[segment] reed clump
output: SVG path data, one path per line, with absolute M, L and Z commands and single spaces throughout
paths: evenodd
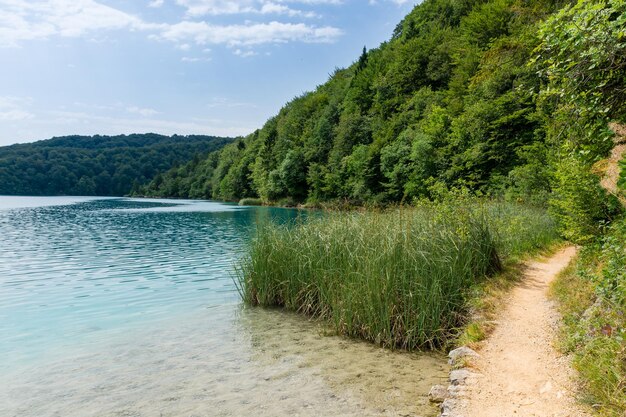
M 241 206 L 260 206 L 264 205 L 264 203 L 262 199 L 258 198 L 244 198 L 239 201 L 238 205 Z
M 554 228 L 543 211 L 519 207 L 515 209 L 493 203 L 422 203 L 416 207 L 354 213 L 332 213 L 294 225 L 266 224 L 260 227 L 250 246 L 248 255 L 238 265 L 238 285 L 243 298 L 248 304 L 281 307 L 329 320 L 340 334 L 364 339 L 387 347 L 409 349 L 437 348 L 443 345 L 463 322 L 468 290 L 502 268 L 501 254 L 517 254 L 529 247 L 538 247 L 554 238 Z M 508 228 L 519 231 L 520 240 L 501 238 Z

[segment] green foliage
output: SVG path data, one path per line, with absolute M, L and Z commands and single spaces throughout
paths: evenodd
M 555 286 L 555 292 L 561 303 L 565 321 L 563 348 L 574 354 L 574 364 L 583 377 L 588 401 L 596 405 L 600 415 L 606 416 L 621 417 L 626 411 L 626 317 L 624 313 L 626 309 L 626 220 L 622 218 L 614 222 L 606 235 L 583 249 L 575 266 L 560 277 Z
M 554 225 L 544 211 L 512 204 L 490 203 L 461 199 L 453 203 L 420 203 L 417 207 L 376 212 L 333 214 L 290 227 L 268 224 L 261 227 L 239 269 L 240 289 L 245 300 L 254 305 L 279 306 L 330 320 L 339 333 L 368 340 L 385 346 L 412 349 L 441 347 L 462 323 L 469 289 L 500 268 L 501 256 L 512 257 L 546 246 L 556 238 Z
M 397 28 L 391 40 L 374 49 L 364 50 L 357 61 L 347 69 L 336 70 L 325 84 L 292 100 L 261 129 L 243 140 L 243 145 L 230 145 L 221 151 L 212 178 L 208 179 L 205 163 L 188 170 L 196 183 L 209 181 L 213 198 L 232 200 L 254 196 L 269 202 L 285 198 L 312 203 L 336 200 L 346 200 L 362 204 L 392 203 L 430 196 L 430 186 L 436 181 L 444 188 L 467 187 L 478 193 L 501 195 L 515 182 L 520 196 L 524 187 L 541 186 L 539 193 L 547 194 L 546 173 L 538 173 L 539 178 L 531 178 L 533 167 L 518 170 L 513 180 L 510 172 L 534 161 L 520 157 L 520 148 L 544 143 L 545 131 L 541 129 L 532 95 L 520 85 L 538 86 L 538 76 L 527 64 L 537 43 L 535 24 L 553 9 L 553 3 L 514 0 L 464 1 L 452 0 L 426 0 L 412 11 Z M 157 195 L 170 195 L 165 184 L 148 187 Z
M 259 206 L 263 205 L 263 201 L 261 199 L 255 198 L 244 198 L 239 201 L 239 205 L 242 206 Z
M 598 293 L 603 299 L 618 307 L 622 311 L 626 311 L 626 220 L 623 219 L 614 223 L 607 234 L 602 240 L 602 251 L 600 259 L 603 265 L 601 273 L 602 275 L 596 286 Z
M 180 186 L 169 187 L 171 180 L 148 186 L 153 195 L 185 195 L 186 183 L 203 184 L 213 198 L 231 200 L 255 196 L 269 203 L 288 198 L 297 203 L 347 201 L 356 204 L 391 204 L 425 198 L 434 199 L 451 189 L 467 189 L 472 193 L 552 207 L 564 236 L 579 243 L 591 240 L 616 213 L 615 203 L 598 188 L 598 179 L 590 173 L 590 167 L 614 145 L 606 121 L 626 117 L 626 104 L 625 1 L 619 0 L 560 2 L 509 0 L 425 0 L 398 25 L 391 40 L 372 50 L 363 50 L 359 59 L 347 69 L 337 69 L 325 84 L 292 100 L 259 131 L 221 150 L 211 163 L 192 164 L 169 176 Z
M 626 196 L 626 160 L 622 160 L 619 164 L 620 172 L 620 176 L 618 182 L 618 187 L 621 192 Z
M 567 6 L 552 16 L 540 27 L 539 34 L 541 42 L 536 51 L 534 62 L 539 64 L 539 75 L 547 80 L 547 88 L 542 91 L 542 96 L 559 104 L 572 104 L 583 120 L 594 119 L 598 117 L 615 118 L 620 119 L 626 114 L 624 81 L 626 74 L 626 2 L 622 0 L 585 1 L 579 0 L 575 6 Z
M 601 232 L 602 221 L 610 217 L 611 211 L 607 203 L 608 199 L 606 193 L 601 189 L 597 177 L 590 172 L 590 168 L 581 158 L 571 157 L 556 162 L 555 180 L 554 185 L 555 191 L 550 202 L 552 210 L 559 222 L 564 237 L 574 242 L 583 243 L 590 241 Z
M 302 151 L 299 149 L 294 150 L 289 150 L 278 168 L 278 173 L 281 183 L 284 188 L 284 194 L 292 197 L 297 200 L 302 201 L 306 194 L 306 168 Z
M 601 223 L 609 220 L 615 213 L 615 202 L 607 197 L 599 188 L 598 179 L 590 173 L 592 164 L 606 155 L 613 145 L 612 134 L 608 128 L 608 121 L 613 118 L 621 119 L 626 115 L 624 82 L 626 75 L 626 3 L 622 0 L 609 0 L 596 2 L 580 1 L 573 6 L 567 5 L 548 19 L 539 29 L 540 41 L 531 64 L 537 71 L 543 84 L 538 94 L 538 102 L 545 121 L 548 144 L 555 149 L 550 162 L 554 169 L 553 191 L 555 195 L 552 206 L 561 224 L 565 237 L 577 242 L 587 242 L 600 232 Z
M 506 191 L 507 199 L 531 204 L 539 206 L 545 205 L 551 196 L 551 171 L 548 162 L 548 150 L 544 144 L 536 142 L 530 145 L 520 147 L 517 151 L 518 156 L 523 163 L 510 171 L 508 176 L 510 185 Z
M 533 255 L 549 247 L 559 239 L 557 224 L 554 219 L 545 209 L 529 205 L 498 201 L 484 203 L 482 207 L 489 221 L 489 225 L 495 238 L 499 255 L 507 262 L 514 264 L 528 255 Z
M 120 196 L 139 191 L 140 185 L 154 178 L 158 173 L 190 160 L 194 167 L 199 164 L 200 158 L 197 154 L 205 155 L 227 144 L 232 139 L 203 136 L 176 136 L 170 137 L 153 134 L 114 136 L 95 136 L 91 137 L 79 136 L 60 137 L 33 143 L 14 145 L 0 148 L 0 195 L 83 195 Z M 162 175 L 158 180 L 159 186 L 163 186 L 169 195 L 182 197 L 177 187 L 173 187 L 169 184 L 164 184 Z M 176 181 L 186 181 L 190 176 L 192 171 L 191 166 L 184 170 L 176 170 Z
M 403 196 L 405 184 L 407 183 L 411 174 L 411 155 L 412 151 L 411 140 L 411 132 L 405 131 L 399 140 L 390 143 L 381 150 L 380 159 L 380 168 L 382 173 L 386 180 L 385 186 L 390 199 L 397 200 Z M 416 142 L 417 152 L 420 152 L 420 145 L 429 146 L 423 142 Z
M 509 0 L 499 0 L 484 3 L 472 10 L 463 20 L 461 24 L 461 32 L 465 40 L 469 43 L 475 44 L 481 48 L 487 48 L 491 42 L 500 37 L 507 34 L 514 11 L 510 6 L 514 3 Z

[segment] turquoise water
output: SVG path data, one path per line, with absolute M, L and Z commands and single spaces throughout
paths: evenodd
M 126 199 L 0 197 L 0 416 L 164 416 L 397 415 L 430 415 L 433 411 L 425 397 L 430 386 L 446 378 L 445 364 L 439 357 L 406 355 L 381 350 L 374 346 L 323 335 L 319 325 L 284 312 L 242 308 L 233 278 L 233 264 L 242 254 L 258 223 L 270 220 L 285 223 L 307 213 L 277 208 L 245 207 L 214 202 Z
M 102 200 L 61 198 L 39 199 L 0 197 L 0 335 L 0 370 L 23 362 L 36 360 L 60 347 L 75 345 L 101 333 L 115 331 L 148 320 L 159 320 L 194 310 L 238 303 L 238 296 L 231 273 L 234 260 L 241 255 L 243 243 L 249 238 L 254 223 L 261 217 L 272 217 L 284 221 L 298 215 L 292 210 L 261 208 L 246 208 L 210 202 L 167 203 L 132 199 L 110 199 Z

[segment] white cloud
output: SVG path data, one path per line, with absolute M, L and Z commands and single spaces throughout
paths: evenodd
M 32 100 L 28 98 L 6 96 L 4 97 L 0 97 L 0 121 L 20 121 L 34 118 L 36 116 L 25 108 L 30 104 Z
M 254 14 L 269 15 L 267 14 L 284 15 L 292 17 L 298 16 L 308 18 L 318 17 L 318 14 L 312 11 L 304 11 L 291 8 L 283 3 L 297 3 L 309 5 L 328 4 L 340 4 L 340 2 L 335 0 L 299 1 L 271 0 L 176 0 L 177 4 L 185 8 L 188 16 L 195 17 L 211 15 Z
M 26 111 L 20 110 L 9 110 L 11 111 L 1 112 L 0 110 L 0 121 L 17 121 L 29 119 L 33 118 L 34 116 L 33 114 Z
M 292 17 L 300 16 L 307 18 L 311 18 L 320 17 L 317 13 L 310 11 L 306 11 L 296 10 L 282 4 L 275 3 L 271 2 L 267 2 L 259 9 L 259 13 L 264 15 L 271 14 L 286 15 Z
M 39 119 L 37 123 L 46 126 L 46 131 L 52 131 L 51 135 L 57 134 L 54 126 L 58 127 L 58 135 L 65 135 L 69 133 L 91 135 L 96 133 L 106 135 L 128 134 L 142 132 L 153 132 L 167 135 L 180 134 L 202 134 L 222 136 L 242 136 L 251 133 L 257 127 L 234 126 L 229 121 L 218 119 L 191 118 L 187 120 L 179 121 L 168 120 L 163 118 L 130 118 L 96 115 L 84 112 L 55 111 L 49 112 L 45 119 Z
M 116 115 L 133 114 L 145 117 L 155 116 L 162 113 L 154 109 L 146 107 L 139 107 L 139 106 L 119 101 L 114 103 L 101 104 L 95 103 L 91 103 L 76 101 L 68 105 L 64 105 L 60 107 L 62 110 L 71 109 L 81 109 L 78 113 L 87 112 L 95 112 L 99 114 L 107 113 L 118 114 Z
M 321 27 L 300 23 L 271 21 L 273 22 L 218 25 L 203 21 L 185 20 L 172 24 L 147 22 L 138 17 L 94 0 L 0 0 L 0 47 L 19 46 L 25 41 L 47 39 L 54 37 L 78 37 L 89 35 L 88 40 L 94 37 L 90 34 L 113 30 L 142 31 L 148 32 L 152 38 L 181 42 L 186 40 L 201 44 L 224 44 L 232 46 L 298 41 L 303 42 L 332 42 L 343 33 L 340 29 L 327 26 Z M 184 8 L 188 17 L 242 14 L 271 15 L 307 18 L 320 17 L 315 11 L 292 8 L 300 6 L 338 5 L 343 4 L 343 0 L 175 0 L 176 4 Z M 164 0 L 149 0 L 148 7 L 162 7 Z M 401 6 L 410 0 L 383 0 Z M 184 43 L 178 46 L 184 50 L 190 46 Z M 370 4 L 377 2 L 370 0 Z
M 211 58 L 206 58 L 194 57 L 184 56 L 186 57 L 182 57 L 181 60 L 183 62 L 189 63 L 204 62 L 210 62 L 211 60 Z
M 236 101 L 228 98 L 222 97 L 213 97 L 209 103 L 207 103 L 205 107 L 210 109 L 217 108 L 259 108 L 256 104 L 250 102 Z
M 154 29 L 159 26 L 146 23 L 136 17 L 116 9 L 91 0 L 0 0 L 0 46 L 18 46 L 20 42 L 39 39 L 46 39 L 53 36 L 72 37 L 78 37 L 90 32 L 105 30 L 117 30 L 121 29 L 138 30 Z
M 246 50 L 236 49 L 233 53 L 238 56 L 245 58 L 257 55 L 257 53 L 251 50 Z
M 0 46 L 18 46 L 27 41 L 48 39 L 54 37 L 80 37 L 86 35 L 88 39 L 93 38 L 93 32 L 118 30 L 147 32 L 151 38 L 172 41 L 182 50 L 188 50 L 191 42 L 201 45 L 210 44 L 234 46 L 294 42 L 322 43 L 335 41 L 342 33 L 340 29 L 328 26 L 320 27 L 303 23 L 280 22 L 252 23 L 221 25 L 211 24 L 204 21 L 192 21 L 186 20 L 172 24 L 146 22 L 137 17 L 93 0 L 0 0 Z M 289 2 L 284 0 L 243 0 L 239 1 L 221 0 L 175 0 L 186 7 L 190 15 L 234 13 L 250 10 L 260 14 L 277 14 L 307 17 L 313 16 L 312 12 L 300 12 L 280 3 Z M 297 2 L 307 4 L 336 3 L 336 0 L 301 0 Z
M 131 106 L 126 108 L 126 111 L 129 113 L 136 114 L 140 115 L 144 117 L 148 117 L 160 114 L 160 112 L 150 108 L 142 108 L 135 106 Z
M 274 21 L 267 23 L 250 23 L 242 25 L 214 25 L 204 22 L 196 22 L 184 21 L 167 27 L 159 34 L 158 38 L 178 43 L 194 42 L 199 45 L 214 44 L 223 44 L 234 47 L 274 43 L 284 43 L 294 41 L 310 43 L 325 43 L 332 42 L 342 34 L 342 30 L 332 27 L 317 27 L 299 23 L 283 23 Z
M 397 6 L 401 6 L 405 4 L 409 3 L 409 0 L 384 0 L 384 1 L 393 3 L 397 5 Z M 375 5 L 379 3 L 379 1 L 375 0 L 369 0 L 369 4 L 371 5 Z
M 340 5 L 344 3 L 344 1 L 342 0 L 275 0 L 282 3 L 294 3 L 310 5 Z
M 224 0 L 176 0 L 176 4 L 177 4 L 187 9 L 187 15 L 196 17 L 206 15 L 238 14 L 243 13 L 250 13 L 254 11 L 254 0 L 242 0 L 238 1 Z

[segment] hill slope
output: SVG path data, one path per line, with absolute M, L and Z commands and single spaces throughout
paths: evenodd
M 619 204 L 605 193 L 591 167 L 607 156 L 613 144 L 609 123 L 626 121 L 626 53 L 626 4 L 623 0 L 583 1 L 517 0 L 425 0 L 399 23 L 389 41 L 372 50 L 366 51 L 348 69 L 337 69 L 326 83 L 288 103 L 260 129 L 200 161 L 196 161 L 159 176 L 140 192 L 147 195 L 235 200 L 246 197 L 259 197 L 266 202 L 316 202 L 342 199 L 355 204 L 399 202 L 422 198 L 438 198 L 454 188 L 538 204 L 550 204 L 566 238 L 582 243 L 600 232 L 602 221 L 614 217 Z
M 467 0 L 427 0 L 413 10 L 396 28 L 390 41 L 373 50 L 365 51 L 351 67 L 337 70 L 324 85 L 291 101 L 261 129 L 203 162 L 161 177 L 144 191 L 152 195 L 182 195 L 230 200 L 257 196 L 269 201 L 287 198 L 300 202 L 346 199 L 359 203 L 408 200 L 417 197 L 431 197 L 443 189 L 462 186 L 488 193 L 510 192 L 534 200 L 543 200 L 549 188 L 545 171 L 545 134 L 533 97 L 541 82 L 534 69 L 526 65 L 539 42 L 536 36 L 536 23 L 557 9 L 560 2 L 549 1 Z M 203 193 L 193 193 L 183 180 L 182 189 L 172 182 L 183 177 L 194 177 L 192 182 L 203 183 Z
M 134 134 L 117 136 L 74 136 L 60 137 L 31 143 L 0 147 L 0 195 L 85 195 L 120 196 L 128 194 L 132 188 L 149 181 L 158 173 L 191 160 L 196 156 L 205 155 L 220 148 L 234 139 L 205 136 L 165 136 L 154 134 Z

